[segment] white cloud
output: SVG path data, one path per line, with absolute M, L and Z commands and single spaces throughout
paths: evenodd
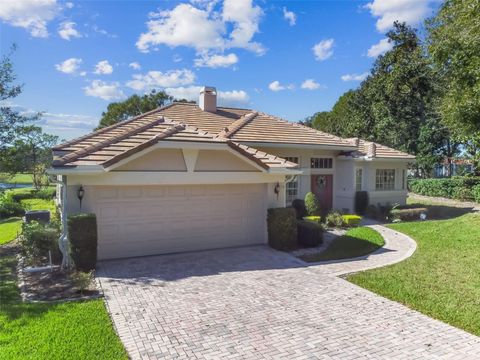
M 286 7 L 283 7 L 283 15 L 285 20 L 288 21 L 290 26 L 294 26 L 296 23 L 296 15 L 294 12 L 290 11 L 288 11 Z
M 301 84 L 301 88 L 303 89 L 310 90 L 315 90 L 320 88 L 321 86 L 320 84 L 313 79 L 307 79 Z
M 173 61 L 177 63 L 182 61 L 184 59 L 180 56 L 182 55 L 176 54 L 174 54 L 172 58 Z
M 16 27 L 20 27 L 26 29 L 34 37 L 44 38 L 48 37 L 47 23 L 56 17 L 56 15 L 60 12 L 61 8 L 56 0 L 6 0 L 0 2 L 0 19 L 9 24 Z
M 373 45 L 368 49 L 367 56 L 370 57 L 374 58 L 378 56 L 383 54 L 393 48 L 393 44 L 386 38 L 382 39 L 378 42 L 379 43 Z
M 71 9 L 75 6 L 74 5 L 72 2 L 66 2 L 65 5 L 66 8 Z
M 234 90 L 230 91 L 218 91 L 217 94 L 218 106 L 238 106 L 245 105 L 249 100 L 249 95 L 243 90 Z M 189 86 L 187 87 L 173 87 L 165 88 L 165 91 L 176 99 L 185 99 L 191 101 L 198 101 L 200 90 L 203 88 L 200 86 Z
M 145 74 L 134 74 L 132 80 L 128 81 L 126 85 L 131 88 L 138 91 L 143 90 L 147 90 L 156 88 L 175 87 L 192 84 L 195 80 L 196 76 L 191 70 L 185 69 L 181 70 L 171 70 L 166 72 L 154 71 L 150 71 Z
M 100 98 L 104 100 L 117 100 L 125 98 L 125 94 L 123 92 L 120 88 L 120 84 L 117 82 L 112 82 L 108 83 L 101 80 L 92 80 L 89 86 L 82 88 L 84 89 L 84 93 L 88 96 L 96 97 Z
M 373 16 L 379 18 L 376 23 L 377 31 L 384 32 L 390 29 L 395 21 L 405 22 L 410 25 L 417 25 L 433 11 L 430 6 L 431 0 L 374 0 L 366 5 L 365 5 L 370 11 Z
M 271 82 L 268 87 L 270 90 L 276 92 L 284 90 L 290 90 L 294 89 L 294 85 L 293 84 L 285 85 L 279 84 L 281 83 L 277 80 Z
M 202 2 L 195 1 L 194 5 L 183 3 L 170 10 L 162 10 L 149 14 L 150 20 L 146 23 L 148 31 L 141 34 L 136 44 L 137 48 L 143 52 L 148 52 L 160 45 L 166 45 L 172 47 L 184 46 L 194 48 L 197 52 L 212 51 L 220 53 L 229 48 L 244 48 L 261 55 L 266 51 L 260 43 L 252 41 L 253 37 L 259 30 L 258 26 L 263 13 L 262 8 L 253 5 L 251 0 L 224 0 L 221 12 L 213 10 L 218 2 L 214 2 L 205 7 Z
M 314 53 L 316 60 L 321 61 L 325 60 L 329 58 L 333 55 L 333 51 L 334 39 L 327 39 L 321 41 L 315 45 L 314 45 L 312 49 Z
M 119 37 L 115 34 L 110 33 L 104 29 L 100 28 L 96 25 L 93 25 L 92 27 L 93 31 L 99 34 L 106 36 L 110 38 L 116 38 Z
M 82 62 L 82 59 L 78 58 L 70 58 L 60 63 L 55 65 L 55 68 L 59 71 L 68 74 L 77 74 L 78 71 Z M 84 75 L 83 71 L 80 75 Z
M 76 29 L 75 30 L 76 23 L 71 21 L 65 21 L 60 24 L 58 31 L 59 36 L 63 39 L 67 40 L 68 41 L 72 38 L 78 38 L 82 37 L 81 33 Z
M 364 80 L 368 77 L 369 73 L 367 72 L 360 74 L 348 74 L 341 76 L 341 80 L 346 82 L 349 81 L 362 81 Z
M 133 62 L 128 65 L 128 66 L 133 69 L 135 70 L 139 70 L 141 69 L 141 65 L 137 62 Z
M 233 53 L 226 55 L 210 55 L 206 53 L 201 55 L 201 57 L 194 60 L 195 67 L 208 67 L 213 68 L 224 67 L 228 67 L 237 63 L 238 59 L 237 55 Z
M 113 72 L 113 68 L 111 64 L 107 61 L 109 60 L 102 60 L 104 61 L 99 61 L 95 66 L 94 74 L 110 74 Z

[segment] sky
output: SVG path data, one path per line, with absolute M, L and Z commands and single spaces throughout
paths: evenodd
M 7 104 L 25 113 L 44 112 L 38 123 L 46 132 L 57 135 L 62 139 L 70 139 L 87 133 L 97 126 L 102 113 L 112 101 L 120 101 L 131 95 L 149 93 L 152 89 L 165 90 L 174 97 L 197 100 L 200 87 L 204 85 L 217 87 L 219 105 L 255 109 L 293 121 L 302 120 L 316 112 L 330 110 L 337 100 L 345 91 L 357 87 L 367 75 L 375 59 L 391 47 L 384 36 L 396 19 L 421 29 L 423 21 L 438 7 L 438 0 L 381 0 L 359 1 L 338 0 L 298 1 L 222 0 L 148 1 L 112 1 L 0 0 L 0 53 L 9 55 L 12 43 L 18 46 L 11 56 L 18 82 L 24 84 L 22 94 Z

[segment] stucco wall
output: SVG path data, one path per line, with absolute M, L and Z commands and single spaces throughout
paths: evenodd
M 115 169 L 115 171 L 187 171 L 183 155 L 181 149 L 158 149 L 152 151 L 123 165 Z
M 200 150 L 196 162 L 195 171 L 249 171 L 256 172 L 261 171 L 245 161 L 227 151 L 223 150 Z

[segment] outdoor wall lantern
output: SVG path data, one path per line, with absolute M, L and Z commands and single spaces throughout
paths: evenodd
M 85 192 L 85 190 L 84 190 L 82 185 L 81 184 L 77 191 L 77 196 L 79 200 L 80 204 L 80 209 L 81 211 L 82 204 L 82 200 L 84 196 Z
M 274 192 L 277 196 L 277 200 L 280 192 L 280 186 L 279 182 L 277 182 L 274 188 Z

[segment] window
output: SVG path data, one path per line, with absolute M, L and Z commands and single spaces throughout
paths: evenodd
M 294 162 L 293 163 L 299 164 L 299 158 L 297 157 L 284 157 L 284 159 L 290 162 Z
M 406 170 L 402 170 L 402 189 L 405 190 L 406 188 Z
M 295 200 L 298 196 L 298 178 L 296 175 L 293 180 L 289 182 L 287 182 L 285 187 L 286 191 L 286 202 L 287 204 L 291 204 L 293 200 Z
M 385 190 L 393 190 L 395 187 L 395 169 L 377 169 L 376 172 L 376 190 L 382 191 Z
M 355 187 L 356 191 L 361 191 L 362 189 L 362 185 L 363 169 L 361 168 L 357 168 L 355 171 Z
M 329 169 L 333 167 L 333 162 L 332 158 L 311 158 L 311 168 L 318 169 Z

